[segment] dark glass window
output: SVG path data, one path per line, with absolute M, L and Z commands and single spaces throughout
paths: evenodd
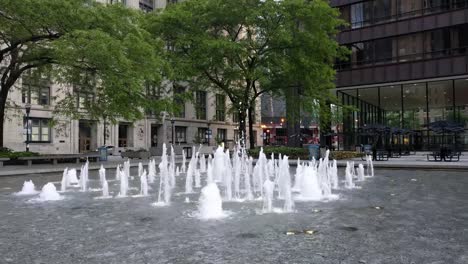
M 409 129 L 420 130 L 424 128 L 423 126 L 427 123 L 427 116 L 426 114 L 427 110 L 426 101 L 427 97 L 426 92 L 426 83 L 415 83 L 413 84 L 403 85 L 402 89 L 403 105 L 403 128 Z
M 194 141 L 199 141 L 194 143 L 206 143 L 207 141 L 207 133 L 208 129 L 206 128 L 198 128 L 197 135 L 197 139 Z
M 174 85 L 174 99 L 175 109 L 174 116 L 180 118 L 185 118 L 185 102 L 183 96 L 185 92 L 185 87 L 176 85 L 175 87 Z
M 216 97 L 216 120 L 219 121 L 225 121 L 225 113 L 226 107 L 225 103 L 226 99 L 225 95 L 219 94 L 217 94 Z
M 175 129 L 175 136 L 176 143 L 186 143 L 186 132 L 187 128 L 186 127 L 176 126 Z
M 48 80 L 40 78 L 38 79 L 26 73 L 22 80 L 22 102 L 31 104 L 40 105 L 50 105 L 50 86 Z
M 227 130 L 225 129 L 217 129 L 217 141 L 222 142 L 226 142 L 226 138 Z
M 204 91 L 197 91 L 196 94 L 195 111 L 196 109 L 196 119 L 202 120 L 206 120 L 206 108 L 207 104 L 206 97 L 206 92 Z
M 118 129 L 118 146 L 121 147 L 128 147 L 129 145 L 129 129 L 130 125 L 128 124 L 119 124 Z

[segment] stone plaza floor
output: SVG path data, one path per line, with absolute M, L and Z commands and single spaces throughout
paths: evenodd
M 339 190 L 340 200 L 325 202 L 295 202 L 296 212 L 287 214 L 261 214 L 262 202 L 225 202 L 222 207 L 232 213 L 229 217 L 221 220 L 202 221 L 193 216 L 197 208 L 198 193 L 189 195 L 191 202 L 185 203 L 184 176 L 178 177 L 171 205 L 166 207 L 155 207 L 151 205 L 156 199 L 157 184 L 153 185 L 150 197 L 95 200 L 99 192 L 66 192 L 64 200 L 51 202 L 30 202 L 31 197 L 13 196 L 13 192 L 19 191 L 24 181 L 32 178 L 38 189 L 47 182 L 54 181 L 59 188 L 61 173 L 0 177 L 0 263 L 165 263 L 392 263 L 453 263 L 458 264 L 468 263 L 468 172 L 462 171 L 415 170 L 376 169 L 376 176 L 360 184 L 361 189 Z M 98 188 L 97 171 L 90 171 L 91 188 Z M 115 195 L 118 188 L 118 182 L 110 182 L 111 192 Z M 107 170 L 107 179 L 113 179 L 114 171 Z M 303 234 L 302 230 L 315 230 L 313 235 Z M 130 186 L 139 187 L 139 180 L 133 180 Z M 275 200 L 275 207 L 282 207 L 282 201 Z M 287 235 L 286 231 L 296 231 L 297 235 Z

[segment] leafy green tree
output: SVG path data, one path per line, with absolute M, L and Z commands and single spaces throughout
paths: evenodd
M 327 1 L 321 0 L 308 1 L 302 0 L 243 0 L 235 1 L 213 0 L 191 0 L 170 6 L 163 12 L 152 17 L 148 24 L 149 29 L 155 36 L 161 36 L 167 44 L 167 59 L 172 64 L 173 74 L 171 78 L 188 81 L 190 86 L 195 89 L 211 89 L 227 95 L 238 114 L 240 134 L 245 138 L 247 114 L 253 114 L 253 107 L 257 98 L 265 92 L 275 92 L 288 94 L 291 87 L 301 86 L 303 96 L 320 99 L 329 97 L 328 89 L 333 86 L 334 72 L 332 65 L 335 59 L 340 53 L 340 49 L 334 37 L 341 22 L 338 18 L 339 12 L 328 5 Z M 252 135 L 252 121 L 249 123 L 250 136 Z M 302 97 L 296 97 L 298 103 L 302 102 Z M 253 136 L 249 145 L 253 146 Z
M 143 117 L 146 109 L 164 106 L 158 101 L 146 96 L 146 83 L 160 83 L 163 62 L 160 58 L 161 44 L 140 26 L 145 13 L 118 5 L 103 5 L 91 0 L 0 0 L 0 142 L 0 147 L 3 146 L 3 130 L 8 94 L 25 73 L 33 71 L 36 76 L 50 76 L 52 82 L 62 84 L 61 98 L 57 98 L 55 109 L 58 113 L 75 118 L 85 115 L 91 119 L 98 119 L 103 116 L 112 121 L 118 117 L 133 120 Z M 84 102 L 86 111 L 78 111 L 76 92 L 89 93 L 93 96 Z

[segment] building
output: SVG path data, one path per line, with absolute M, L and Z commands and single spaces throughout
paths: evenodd
M 349 25 L 338 34 L 337 39 L 339 43 L 350 48 L 351 52 L 349 60 L 337 63 L 336 93 L 341 103 L 352 106 L 357 110 L 344 112 L 342 123 L 337 124 L 337 136 L 340 146 L 346 149 L 354 149 L 356 145 L 369 143 L 369 138 L 360 133 L 360 128 L 370 124 L 381 124 L 391 127 L 403 129 L 404 133 L 394 135 L 388 140 L 394 144 L 405 145 L 416 150 L 426 150 L 437 144 L 448 142 L 467 148 L 468 134 L 468 0 L 431 1 L 427 0 L 376 0 L 366 1 L 344 0 L 331 0 L 331 5 L 338 8 Z M 463 124 L 465 128 L 464 132 L 455 137 L 434 133 L 428 129 L 427 124 L 441 119 Z
M 261 98 L 261 108 L 263 139 L 263 145 L 287 145 L 289 136 L 287 128 L 286 117 L 286 104 L 284 99 L 279 97 L 275 97 L 269 94 L 263 94 Z M 315 144 L 319 142 L 319 133 L 318 116 L 311 113 L 303 113 L 300 123 L 303 144 Z
M 45 154 L 80 153 L 95 151 L 100 145 L 114 146 L 114 154 L 124 150 L 138 150 L 161 146 L 163 142 L 173 143 L 186 147 L 196 144 L 214 145 L 218 142 L 224 142 L 231 147 L 238 138 L 238 120 L 228 112 L 230 103 L 225 96 L 209 92 L 199 91 L 194 94 L 195 101 L 182 103 L 182 110 L 174 116 L 166 115 L 163 122 L 162 113 L 148 113 L 145 119 L 134 122 L 121 120 L 116 124 L 111 124 L 102 120 L 80 119 L 82 120 L 60 119 L 51 127 L 51 121 L 53 117 L 54 102 L 62 97 L 60 85 L 51 83 L 46 80 L 39 82 L 30 80 L 26 74 L 23 77 L 9 94 L 5 125 L 4 138 L 5 146 L 16 151 L 26 150 L 26 134 L 29 134 L 29 150 Z M 164 8 L 167 3 L 161 0 L 126 0 L 120 1 L 100 0 L 107 3 L 122 2 L 127 6 L 148 11 L 158 8 Z M 83 101 L 93 98 L 93 94 L 81 94 L 76 92 L 77 111 L 87 111 L 83 107 Z M 253 132 L 260 131 L 260 104 L 257 104 L 256 122 Z M 26 107 L 30 104 L 29 126 L 26 121 Z M 261 133 L 254 133 L 257 142 L 261 145 Z M 178 1 L 167 1 L 173 3 Z

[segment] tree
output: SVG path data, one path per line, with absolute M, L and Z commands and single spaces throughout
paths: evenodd
M 322 98 L 328 95 L 328 88 L 332 87 L 334 72 L 332 65 L 340 49 L 334 38 L 341 21 L 336 17 L 340 14 L 323 0 L 306 1 L 302 0 L 243 0 L 235 1 L 213 0 L 192 0 L 169 6 L 163 13 L 152 16 L 148 24 L 149 30 L 167 42 L 167 58 L 175 72 L 172 78 L 187 80 L 193 89 L 212 89 L 227 95 L 238 114 L 240 135 L 245 138 L 246 130 L 246 119 L 250 108 L 251 114 L 256 99 L 265 92 L 286 92 L 291 87 L 300 84 L 306 97 Z M 250 145 L 253 146 L 252 122 L 250 122 Z
M 8 94 L 25 73 L 32 72 L 37 76 L 49 76 L 52 82 L 63 84 L 61 94 L 65 95 L 56 104 L 55 109 L 58 113 L 75 118 L 85 115 L 89 118 L 98 119 L 103 116 L 112 121 L 118 117 L 133 120 L 143 117 L 145 108 L 153 108 L 161 106 L 158 101 L 148 100 L 144 90 L 147 82 L 159 83 L 163 64 L 160 58 L 161 43 L 156 40 L 147 32 L 142 29 L 143 13 L 120 5 L 103 5 L 90 0 L 0 0 L 0 147 L 3 146 L 3 130 Z M 76 91 L 93 94 L 92 99 L 85 101 L 86 112 L 77 111 Z

